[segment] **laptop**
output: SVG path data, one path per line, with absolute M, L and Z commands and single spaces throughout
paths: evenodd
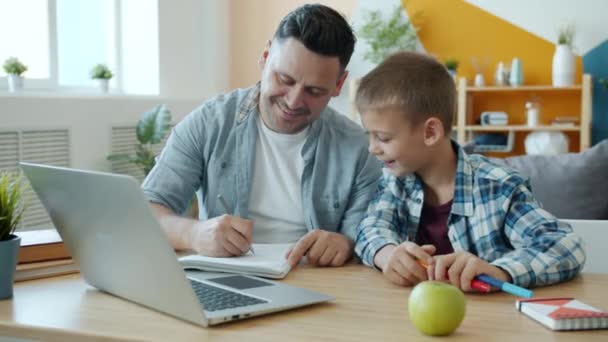
M 158 222 L 150 209 L 138 182 L 129 176 L 24 163 L 19 164 L 45 207 L 71 255 L 79 266 L 82 276 L 87 283 L 100 290 L 201 326 L 207 326 L 332 300 L 331 296 L 261 278 L 236 274 L 195 271 L 184 271 Z

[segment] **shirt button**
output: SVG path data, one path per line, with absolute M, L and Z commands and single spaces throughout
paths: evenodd
M 335 202 L 333 205 L 333 208 L 337 209 L 338 207 L 339 209 L 340 204 L 339 206 L 339 202 Z
M 222 162 L 220 166 L 222 167 L 220 168 L 225 168 L 227 164 L 225 163 L 227 162 Z
M 416 198 L 415 201 L 416 204 L 419 204 L 423 201 L 419 198 Z

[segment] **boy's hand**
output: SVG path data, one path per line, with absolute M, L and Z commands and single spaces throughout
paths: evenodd
M 426 271 L 417 261 L 418 259 L 426 263 L 431 259 L 431 255 L 435 253 L 435 247 L 431 245 L 426 245 L 420 246 L 412 242 L 406 241 L 398 246 L 392 245 L 388 245 L 382 248 L 376 255 L 374 259 L 375 263 L 383 272 L 386 277 L 392 282 L 398 285 L 405 286 L 411 286 L 428 279 Z
M 466 292 L 473 291 L 471 287 L 471 281 L 477 276 L 481 274 L 486 274 L 503 281 L 509 282 L 512 280 L 509 274 L 497 267 L 492 265 L 472 254 L 468 252 L 462 251 L 444 255 L 435 256 L 431 259 L 432 261 L 428 264 L 427 273 L 430 280 L 435 280 L 448 282 Z

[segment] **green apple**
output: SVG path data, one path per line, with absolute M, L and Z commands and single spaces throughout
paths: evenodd
M 409 316 L 415 327 L 424 334 L 434 336 L 449 335 L 458 327 L 464 318 L 466 305 L 465 297 L 461 290 L 449 284 L 436 281 L 424 281 L 415 286 L 410 295 L 408 304 Z

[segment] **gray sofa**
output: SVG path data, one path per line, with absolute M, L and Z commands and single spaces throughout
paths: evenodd
M 568 219 L 608 220 L 608 138 L 582 153 L 574 153 L 552 156 L 538 156 L 526 155 L 493 160 L 500 164 L 506 165 L 515 169 L 530 179 L 532 190 L 536 197 L 542 204 L 544 208 L 559 218 Z

